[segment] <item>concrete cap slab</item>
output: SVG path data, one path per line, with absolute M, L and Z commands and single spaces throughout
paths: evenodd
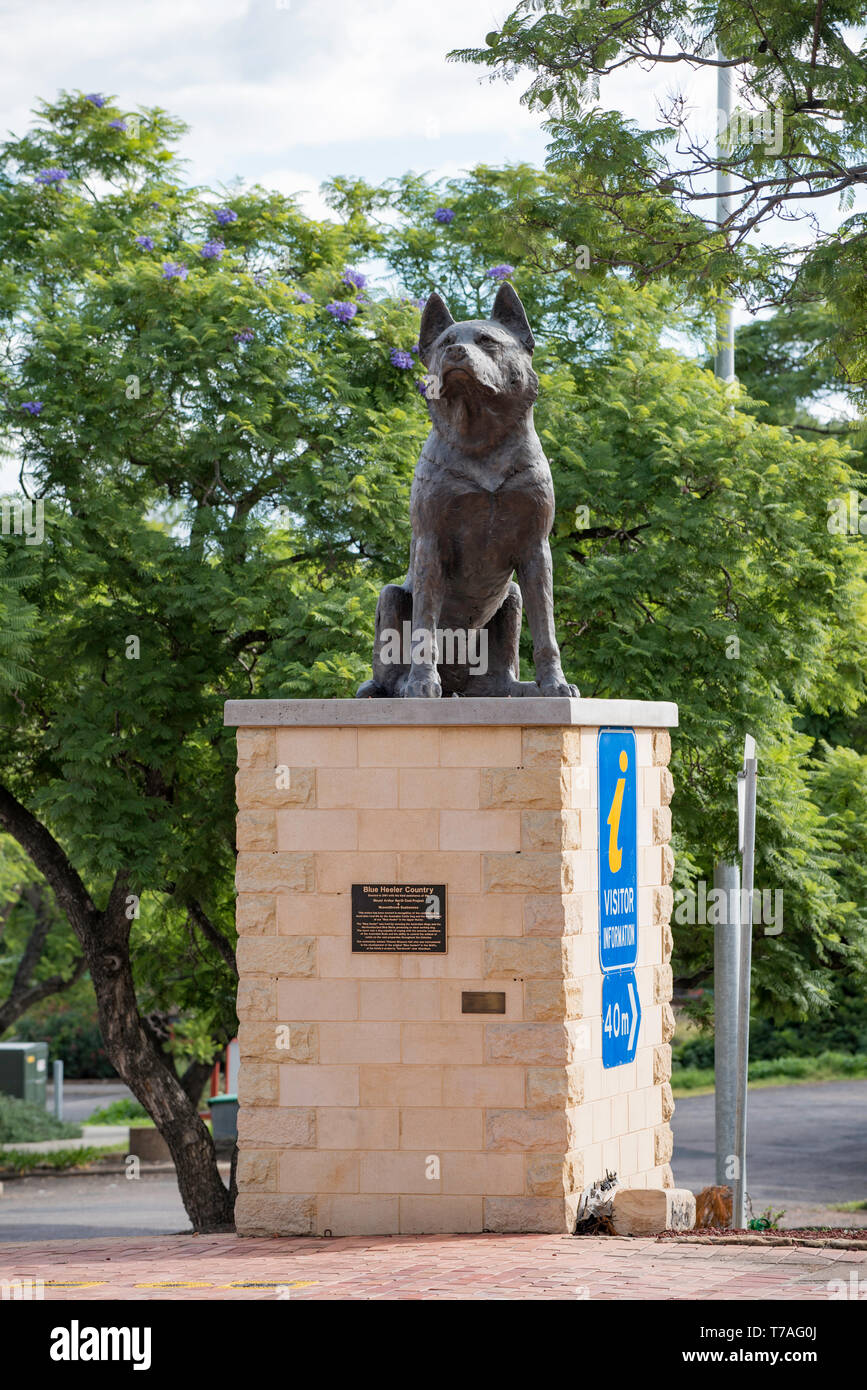
M 373 699 L 275 699 L 227 700 L 224 709 L 225 726 L 312 727 L 360 727 L 364 726 L 427 727 L 497 725 L 670 728 L 678 726 L 678 706 L 673 702 L 623 699 L 521 697 L 517 698 Z

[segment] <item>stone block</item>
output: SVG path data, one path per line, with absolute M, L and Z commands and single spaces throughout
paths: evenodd
M 278 763 L 272 766 L 239 771 L 236 776 L 236 795 L 238 806 L 243 810 L 275 810 L 290 806 L 306 807 L 315 805 L 315 772 L 313 768 L 293 767 Z
M 695 1197 L 691 1191 L 683 1189 L 648 1188 L 644 1189 L 622 1188 L 615 1192 L 612 1204 L 612 1224 L 617 1235 L 638 1237 L 656 1235 L 669 1230 L 689 1231 L 694 1228 L 696 1210 Z
M 504 848 L 518 848 L 531 852 L 547 852 L 582 848 L 582 828 L 580 811 L 567 809 L 563 810 L 541 810 L 521 812 L 521 843 L 515 846 L 504 846 Z
M 270 810 L 239 810 L 236 821 L 236 848 L 240 851 L 252 851 L 271 852 L 277 849 L 276 813 Z
M 440 762 L 443 767 L 465 768 L 470 767 L 490 767 L 517 768 L 522 762 L 522 740 L 520 727 L 475 727 L 445 728 L 440 731 Z
M 566 1014 L 566 994 L 562 979 L 551 979 L 528 979 L 524 988 L 524 1011 L 526 1020 L 555 1022 L 562 1020 Z
M 490 1110 L 486 1112 L 485 1147 L 487 1151 L 516 1152 L 566 1152 L 566 1119 L 564 1113 L 551 1110 L 504 1110 Z
M 266 853 L 246 851 L 238 854 L 236 865 L 236 886 L 239 893 L 311 892 L 314 886 L 314 859 L 311 853 Z
M 669 1123 L 663 1123 L 654 1129 L 654 1165 L 661 1165 L 669 1163 L 673 1154 L 673 1135 Z
M 550 809 L 559 810 L 569 805 L 571 779 L 564 768 L 535 767 L 513 770 L 493 767 L 482 769 L 480 784 L 480 804 L 481 808 Z
M 486 1025 L 485 1060 L 490 1063 L 509 1063 L 528 1066 L 565 1064 L 567 1041 L 565 1029 L 562 1024 L 552 1023 L 490 1023 Z
M 653 1052 L 653 1085 L 659 1085 L 670 1081 L 672 1066 L 672 1054 L 670 1044 L 661 1044 L 654 1047 Z
M 439 848 L 443 850 L 515 851 L 521 850 L 521 816 L 517 810 L 452 810 L 439 811 Z
M 556 938 L 506 938 L 487 938 L 483 945 L 483 975 L 485 979 L 508 978 L 530 980 L 538 980 L 556 976 L 558 986 L 561 982 L 562 956 L 560 941 Z
M 239 1193 L 235 1207 L 235 1223 L 238 1234 L 242 1236 L 306 1236 L 314 1233 L 316 1203 L 314 1196 L 288 1196 L 280 1194 L 265 1194 Z
M 256 766 L 267 766 L 274 763 L 276 750 L 275 731 L 269 728 L 238 727 L 236 735 L 237 759 L 238 767 L 244 769 Z
M 565 1232 L 565 1205 L 562 1199 L 534 1197 L 489 1197 L 484 1200 L 484 1229 L 491 1232 L 508 1233 L 542 1233 Z
M 277 898 L 273 895 L 244 893 L 237 898 L 235 911 L 236 927 L 239 936 L 272 936 L 277 934 Z
M 550 894 L 571 893 L 573 885 L 572 862 L 567 853 L 519 853 L 513 854 L 487 853 L 482 855 L 483 892 L 516 892 Z

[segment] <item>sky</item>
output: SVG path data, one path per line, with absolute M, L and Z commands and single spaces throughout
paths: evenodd
M 0 138 L 25 132 L 38 99 L 54 100 L 60 90 L 98 91 L 113 97 L 125 112 L 158 104 L 190 126 L 180 146 L 190 181 L 215 187 L 238 178 L 297 195 L 309 216 L 329 215 L 318 188 L 336 174 L 355 174 L 377 182 L 410 170 L 435 177 L 455 175 L 477 163 L 544 162 L 546 139 L 540 120 L 519 104 L 525 82 L 491 81 L 485 69 L 445 61 L 449 49 L 480 46 L 511 8 L 494 0 L 147 0 L 143 5 L 104 0 L 0 0 Z M 631 68 L 605 82 L 601 104 L 621 110 L 648 127 L 678 79 L 702 125 L 713 128 L 716 108 L 715 74 L 706 70 L 685 78 L 666 67 L 646 74 Z
M 323 180 L 340 172 L 381 180 L 408 170 L 452 174 L 477 162 L 543 161 L 545 141 L 539 120 L 519 106 L 520 87 L 480 79 L 480 69 L 444 61 L 449 48 L 483 44 L 485 34 L 509 10 L 484 0 L 171 0 L 151 0 L 140 6 L 97 0 L 0 0 L 0 131 L 23 131 L 36 98 L 53 99 L 61 88 L 114 94 L 123 109 L 159 104 L 191 126 L 182 146 L 192 181 L 213 184 L 240 176 L 286 192 L 305 191 L 304 208 L 322 212 L 316 191 Z

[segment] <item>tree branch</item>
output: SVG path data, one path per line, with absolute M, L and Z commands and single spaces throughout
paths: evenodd
M 80 877 L 60 845 L 42 823 L 4 787 L 0 784 L 0 826 L 13 836 L 52 888 L 58 905 L 66 916 L 79 939 L 84 945 L 84 939 L 97 925 L 100 915 Z

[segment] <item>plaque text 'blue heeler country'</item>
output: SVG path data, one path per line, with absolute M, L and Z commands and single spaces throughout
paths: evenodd
M 600 962 L 603 972 L 635 966 L 637 958 L 638 935 L 637 924 L 638 902 L 637 864 L 637 751 L 634 731 L 625 729 L 604 729 L 598 735 L 599 859 Z

